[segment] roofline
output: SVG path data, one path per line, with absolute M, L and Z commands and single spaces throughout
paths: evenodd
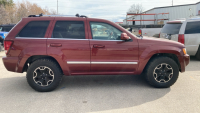
M 192 5 L 196 5 L 200 3 L 200 2 L 196 2 L 198 3 L 191 4 L 179 5 L 170 6 L 160 7 L 155 7 L 144 12 L 142 13 L 145 13 L 154 9 L 163 8 L 174 7 L 185 6 Z

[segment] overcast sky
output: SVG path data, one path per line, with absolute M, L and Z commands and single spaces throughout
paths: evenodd
M 126 13 L 132 4 L 142 4 L 142 5 L 144 8 L 144 10 L 148 10 L 152 8 L 157 7 L 171 6 L 172 4 L 172 0 L 128 0 L 58 0 L 58 11 L 60 14 L 67 15 L 74 15 L 77 13 L 81 14 L 79 15 L 84 15 L 95 18 L 101 18 L 110 20 L 116 22 L 122 22 L 125 17 L 126 17 Z M 34 3 L 35 3 L 44 8 L 46 7 L 50 9 L 54 9 L 57 10 L 57 0 L 26 0 Z M 173 3 L 174 5 L 193 4 L 199 2 L 199 0 L 173 0 L 174 1 Z M 15 3 L 22 0 L 13 0 Z

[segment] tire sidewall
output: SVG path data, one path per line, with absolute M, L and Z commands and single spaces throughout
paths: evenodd
M 27 74 L 27 80 L 30 86 L 34 89 L 41 92 L 45 92 L 54 90 L 60 82 L 61 78 L 61 72 L 60 74 L 59 70 L 53 62 L 43 61 L 38 61 L 34 62 L 28 69 Z M 53 71 L 54 75 L 54 80 L 50 85 L 46 86 L 41 86 L 35 83 L 35 81 L 33 79 L 33 73 L 36 68 L 41 67 L 39 66 L 44 66 L 48 67 Z
M 165 88 L 169 87 L 175 83 L 179 75 L 179 70 L 178 66 L 175 61 L 172 61 L 174 60 L 168 58 L 162 57 L 163 58 L 159 58 L 158 60 L 155 59 L 154 61 L 149 67 L 147 74 L 147 76 L 152 85 L 156 87 L 161 87 Z M 161 64 L 164 63 L 168 64 L 172 67 L 173 71 L 173 76 L 170 81 L 169 81 L 165 83 L 160 83 L 155 80 L 153 73 L 155 68 L 160 64 Z

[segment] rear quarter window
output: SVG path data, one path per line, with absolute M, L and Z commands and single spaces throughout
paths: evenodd
M 186 34 L 191 34 L 200 33 L 200 22 L 188 22 L 186 26 L 185 33 Z
M 33 21 L 31 22 L 30 22 L 21 30 L 17 36 L 18 37 L 28 37 L 43 38 L 45 35 L 46 31 L 49 24 L 49 21 Z
M 169 34 L 173 34 L 171 35 L 175 34 L 179 34 L 180 29 L 182 24 L 180 23 L 175 23 L 171 24 L 165 24 L 161 32 L 164 33 Z

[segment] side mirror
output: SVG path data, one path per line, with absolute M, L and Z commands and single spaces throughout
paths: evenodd
M 126 41 L 131 39 L 126 33 L 122 33 L 121 36 L 121 40 L 125 40 Z

